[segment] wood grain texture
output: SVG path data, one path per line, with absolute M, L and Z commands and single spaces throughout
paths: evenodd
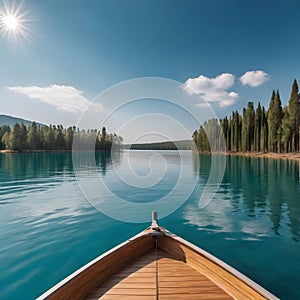
M 162 228 L 155 230 L 149 229 L 100 256 L 71 275 L 44 294 L 37 300 L 52 299 L 70 299 L 74 300 L 85 299 L 102 299 L 106 300 L 123 299 L 133 300 L 140 299 L 170 299 L 174 300 L 179 299 L 191 300 L 212 299 L 278 299 L 237 271 L 203 250 Z M 158 249 L 155 248 L 155 239 L 158 239 Z
M 233 299 L 210 280 L 182 261 L 174 259 L 170 254 L 164 251 L 158 251 L 157 267 L 153 268 L 156 256 L 150 253 L 155 254 L 155 248 L 148 252 L 146 256 L 148 259 L 147 261 L 144 256 L 140 259 L 124 267 L 86 297 L 86 299 L 105 299 L 109 300 L 120 299 L 156 299 L 156 293 L 158 290 L 158 299 L 184 299 L 188 300 L 193 299 L 220 299 L 224 300 Z M 140 266 L 143 261 L 144 267 Z M 158 289 L 155 288 L 158 284 Z M 158 280 L 156 282 L 156 275 Z
M 71 276 L 70 280 L 67 280 L 46 297 L 42 297 L 42 299 L 50 299 L 79 300 L 83 298 L 106 280 L 111 277 L 112 274 L 116 272 L 129 262 L 134 260 L 147 250 L 154 247 L 153 236 L 142 235 L 127 242 L 113 251 L 110 252 L 106 255 L 95 261 L 90 265 L 84 268 L 84 270 L 79 270 L 79 273 Z
M 198 253 L 188 246 L 175 240 L 172 237 L 164 236 L 159 238 L 159 248 L 164 250 L 168 252 L 170 256 L 175 257 L 184 262 L 188 265 L 192 267 L 196 270 L 201 274 L 205 274 L 206 277 L 224 290 L 228 294 L 237 299 L 254 299 L 252 300 L 267 299 L 239 278 L 235 276 L 222 267 L 218 265 L 206 257 Z

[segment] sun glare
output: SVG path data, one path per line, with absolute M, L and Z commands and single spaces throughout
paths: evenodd
M 28 35 L 30 31 L 26 25 L 30 22 L 26 18 L 27 12 L 22 11 L 22 3 L 18 6 L 16 6 L 14 1 L 3 1 L 3 8 L 0 8 L 0 34 L 3 36 L 7 36 L 9 40 L 12 36 L 15 40 L 20 40 L 21 37 L 29 41 Z
M 3 23 L 7 28 L 9 30 L 17 30 L 18 28 L 19 23 L 17 18 L 15 16 L 11 15 L 8 15 L 3 17 Z

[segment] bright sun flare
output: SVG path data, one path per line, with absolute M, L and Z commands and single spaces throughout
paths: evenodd
M 18 19 L 14 16 L 12 15 L 8 15 L 3 17 L 3 23 L 7 28 L 9 30 L 17 30 L 19 25 Z
M 9 40 L 12 36 L 15 40 L 19 40 L 20 36 L 28 40 L 28 34 L 30 31 L 26 25 L 30 21 L 26 18 L 27 12 L 22 11 L 22 3 L 18 6 L 14 5 L 15 2 L 9 2 L 5 0 L 3 2 L 4 9 L 0 8 L 0 34 L 3 36 L 7 36 Z

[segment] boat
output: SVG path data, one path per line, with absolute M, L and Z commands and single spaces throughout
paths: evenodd
M 193 299 L 278 299 L 277 297 L 235 269 L 209 253 L 158 225 L 156 212 L 152 212 L 152 224 L 142 232 L 96 258 L 63 280 L 39 297 L 38 300 L 47 299 L 85 299 L 90 300 L 99 299 L 110 300 L 128 299 L 132 300 L 141 299 L 173 299 L 182 299 L 186 300 Z

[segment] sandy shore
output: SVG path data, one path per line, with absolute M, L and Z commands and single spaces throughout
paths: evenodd
M 259 157 L 257 158 L 263 157 L 277 159 L 283 159 L 296 160 L 300 161 L 300 154 L 299 152 L 291 153 L 272 153 L 254 152 L 240 152 L 234 153 L 236 152 L 227 152 L 226 155 L 238 156 L 255 157 Z
M 4 153 L 17 153 L 17 151 L 11 150 L 0 150 L 0 154 L 2 153 L 6 154 Z

